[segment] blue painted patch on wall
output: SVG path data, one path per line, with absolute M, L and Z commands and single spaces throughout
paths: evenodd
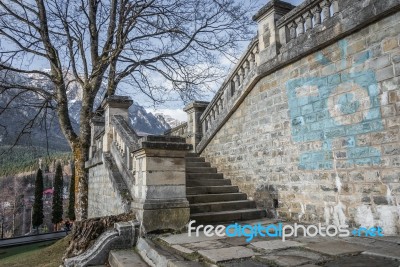
M 330 75 L 318 77 L 306 77 L 290 80 L 286 83 L 291 122 L 291 132 L 293 141 L 297 143 L 316 141 L 322 141 L 321 150 L 304 151 L 300 156 L 299 168 L 305 170 L 328 169 L 334 168 L 334 159 L 346 159 L 349 164 L 363 165 L 370 164 L 379 164 L 381 160 L 380 151 L 372 147 L 365 146 L 357 148 L 357 135 L 383 130 L 380 108 L 380 103 L 378 97 L 379 91 L 374 71 L 368 70 L 355 72 L 346 70 L 347 59 L 347 43 L 345 39 L 338 43 L 341 53 L 340 69 L 344 71 Z M 339 138 L 345 138 L 342 145 L 347 151 L 334 155 L 332 143 Z M 322 65 L 334 64 L 321 53 L 317 53 L 316 60 Z M 367 51 L 363 56 L 358 58 L 355 65 L 365 62 L 371 55 Z

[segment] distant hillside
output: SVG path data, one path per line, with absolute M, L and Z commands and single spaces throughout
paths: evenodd
M 70 151 L 69 146 L 61 130 L 55 111 L 51 109 L 43 110 L 36 118 L 38 107 L 43 101 L 42 97 L 32 93 L 26 92 L 21 95 L 20 90 L 4 90 L 0 89 L 0 150 L 6 148 L 7 152 L 2 154 L 0 162 L 0 176 L 7 173 L 15 173 L 16 170 L 22 170 L 28 166 L 39 157 L 45 156 L 47 148 L 52 154 L 62 153 Z M 161 134 L 170 127 L 152 114 L 147 112 L 142 106 L 135 102 L 129 109 L 129 116 L 131 124 L 138 133 L 143 135 L 154 134 Z M 70 118 L 75 129 L 79 130 L 79 116 L 82 103 L 82 90 L 79 84 L 73 81 L 73 76 L 67 74 L 66 79 L 69 83 L 67 94 L 68 98 Z M 17 74 L 13 74 L 11 78 L 25 84 L 39 86 L 42 88 L 51 88 L 51 83 L 36 74 L 25 75 Z M 99 107 L 103 94 L 99 94 L 95 101 L 95 108 Z M 14 145 L 17 140 L 17 145 L 13 150 L 8 151 L 9 146 Z M 13 100 L 10 105 L 9 100 Z
M 55 159 L 68 159 L 71 157 L 71 153 L 66 150 L 54 150 L 52 149 L 48 151 L 43 147 L 23 146 L 14 146 L 10 152 L 10 146 L 0 146 L 0 177 L 19 173 L 26 172 L 36 171 L 38 167 L 38 159 L 41 158 L 43 159 L 43 167 L 49 162 L 53 161 Z

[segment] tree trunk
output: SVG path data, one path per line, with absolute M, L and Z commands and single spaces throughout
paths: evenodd
M 73 149 L 73 153 L 75 168 L 75 208 L 76 218 L 78 221 L 83 220 L 87 218 L 88 200 L 88 173 L 85 167 L 86 156 L 88 153 L 88 149 L 86 146 L 82 146 L 79 141 L 79 143 L 74 144 Z

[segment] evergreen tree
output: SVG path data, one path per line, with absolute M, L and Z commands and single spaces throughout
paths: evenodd
M 62 221 L 63 211 L 63 180 L 62 167 L 60 162 L 58 162 L 56 167 L 56 171 L 54 179 L 54 190 L 53 194 L 52 213 L 52 222 L 53 224 L 57 224 L 61 222 Z
M 75 216 L 75 169 L 73 161 L 71 164 L 71 177 L 69 191 L 69 200 L 68 213 L 68 217 L 70 220 L 74 220 L 76 219 Z
M 35 183 L 35 195 L 33 207 L 32 222 L 32 226 L 38 228 L 43 222 L 43 216 L 44 218 L 43 211 L 43 179 L 42 170 L 39 168 L 37 172 Z

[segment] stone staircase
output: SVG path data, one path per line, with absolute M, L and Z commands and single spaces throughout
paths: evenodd
M 231 179 L 224 179 L 223 174 L 217 172 L 216 168 L 211 167 L 210 163 L 205 161 L 205 158 L 201 157 L 196 153 L 188 153 L 186 157 L 186 182 L 187 198 L 190 204 L 191 220 L 196 220 L 196 224 L 207 223 L 224 223 L 236 221 L 258 219 L 262 218 L 266 216 L 266 210 L 257 209 L 255 202 L 247 199 L 247 194 L 239 192 L 239 187 L 231 185 Z

